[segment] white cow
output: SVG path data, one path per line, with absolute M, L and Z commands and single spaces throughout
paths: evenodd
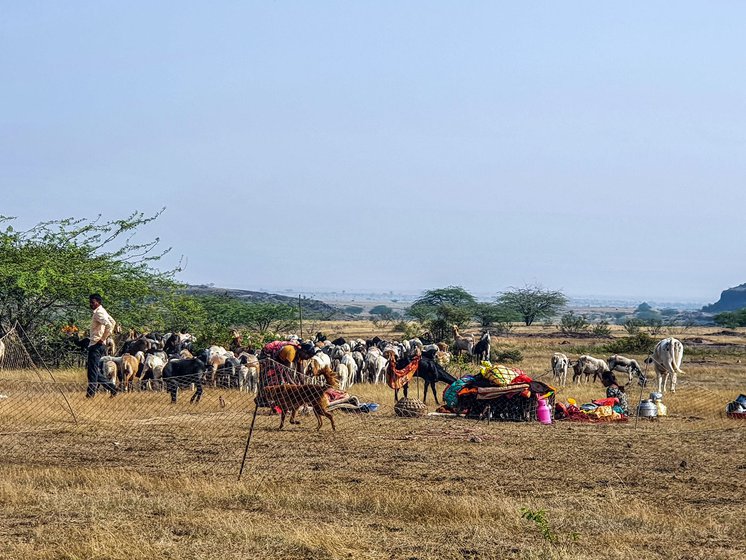
M 567 374 L 569 361 L 566 355 L 555 351 L 551 359 L 551 365 L 553 377 L 561 386 L 565 386 L 567 381 Z
M 670 375 L 671 383 L 671 392 L 675 392 L 677 380 L 677 374 L 685 373 L 680 368 L 683 357 L 683 344 L 676 338 L 671 337 L 659 341 L 655 347 L 651 356 L 646 359 L 645 363 L 650 364 L 654 364 L 658 382 L 658 392 L 665 392 L 666 383 Z

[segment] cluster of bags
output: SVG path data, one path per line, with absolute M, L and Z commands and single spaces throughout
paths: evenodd
M 517 368 L 512 368 L 502 365 L 493 365 L 487 361 L 482 361 L 479 375 L 466 375 L 458 379 L 446 388 L 443 394 L 443 399 L 446 406 L 450 409 L 455 410 L 459 408 L 459 399 L 467 396 L 476 394 L 478 387 L 499 386 L 504 386 L 521 383 L 531 383 L 532 379 L 521 370 Z
M 555 404 L 555 419 L 559 420 L 563 419 L 584 421 L 622 421 L 628 419 L 621 407 L 619 407 L 617 398 L 605 398 L 593 401 L 589 403 L 578 405 L 574 399 L 569 399 L 567 404 L 559 402 Z

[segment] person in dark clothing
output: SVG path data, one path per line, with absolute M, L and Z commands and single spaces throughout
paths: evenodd
M 614 373 L 610 372 L 603 372 L 601 380 L 604 387 L 606 387 L 606 398 L 617 398 L 619 402 L 619 406 L 625 415 L 629 415 L 629 410 L 627 396 L 625 392 L 624 386 L 618 383 Z
M 98 294 L 90 294 L 89 299 L 89 305 L 93 312 L 90 331 L 87 364 L 87 372 L 88 382 L 86 398 L 94 398 L 99 384 L 109 391 L 112 397 L 116 396 L 117 389 L 110 379 L 103 375 L 101 362 L 106 350 L 106 341 L 114 329 L 115 322 L 102 306 L 102 297 Z

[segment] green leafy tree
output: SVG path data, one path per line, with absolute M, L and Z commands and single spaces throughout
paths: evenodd
M 498 296 L 497 302 L 518 313 L 524 322 L 526 326 L 530 326 L 537 319 L 549 318 L 557 314 L 559 310 L 567 304 L 568 299 L 562 292 L 544 289 L 540 286 L 532 285 L 527 285 L 521 288 L 512 288 Z
M 611 328 L 609 324 L 608 320 L 601 320 L 590 327 L 590 332 L 597 336 L 603 337 L 607 337 L 611 336 Z
M 291 331 L 295 329 L 298 323 L 298 318 L 297 311 L 294 307 L 284 304 L 258 303 L 250 306 L 247 315 L 244 316 L 242 324 L 257 331 L 262 334 L 270 332 L 280 333 L 286 331 Z
M 638 319 L 634 318 L 630 318 L 624 321 L 623 326 L 628 335 L 633 336 L 639 333 L 641 328 L 644 324 L 644 322 Z
M 376 305 L 368 312 L 372 315 L 377 315 L 382 316 L 386 315 L 391 316 L 394 312 L 392 308 L 388 306 L 384 305 Z
M 562 315 L 559 326 L 560 331 L 567 334 L 574 334 L 586 332 L 588 331 L 590 325 L 586 316 L 582 314 L 578 315 L 571 311 L 570 311 Z
M 346 313 L 347 313 L 351 315 L 359 315 L 363 312 L 364 308 L 360 306 L 348 306 L 344 307 L 345 314 Z
M 133 243 L 133 237 L 141 227 L 156 219 L 161 212 L 147 218 L 143 213 L 136 212 L 123 219 L 108 221 L 69 218 L 40 223 L 23 232 L 15 230 L 9 217 L 0 217 L 0 266 L 0 322 L 8 327 L 17 321 L 32 338 L 36 330 L 50 325 L 88 319 L 87 301 L 89 293 L 98 292 L 104 296 L 107 307 L 119 322 L 143 321 L 142 314 L 159 298 L 173 291 L 176 284 L 172 278 L 176 270 L 160 272 L 153 266 L 168 250 L 159 250 L 158 239 L 143 243 Z
M 487 328 L 521 320 L 521 316 L 513 309 L 502 304 L 494 303 L 480 302 L 475 305 L 473 313 L 473 317 L 482 328 Z
M 198 295 L 178 294 L 173 297 L 164 300 L 159 310 L 153 310 L 146 330 L 163 330 L 172 331 L 184 329 L 193 334 L 204 344 L 215 343 L 225 345 L 230 341 L 234 330 L 249 331 L 249 337 L 253 333 L 258 335 L 258 339 L 262 339 L 271 334 L 295 330 L 298 322 L 298 311 L 293 305 L 247 301 L 240 298 L 223 295 Z
M 473 316 L 474 310 L 477 303 L 473 295 L 460 286 L 450 286 L 445 288 L 430 290 L 417 299 L 408 310 L 408 315 L 414 318 L 424 325 L 433 335 L 438 340 L 445 340 L 450 337 L 452 324 L 462 328 L 469 324 Z
M 744 308 L 739 310 L 730 312 L 723 312 L 714 316 L 713 320 L 716 325 L 732 329 L 734 328 L 746 326 L 746 308 Z

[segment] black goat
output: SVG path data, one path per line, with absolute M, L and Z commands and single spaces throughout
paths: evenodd
M 202 395 L 206 366 L 202 360 L 195 358 L 187 359 L 171 360 L 165 366 L 163 370 L 162 377 L 166 384 L 171 397 L 171 402 L 176 404 L 178 388 L 184 388 L 194 383 L 195 387 L 195 391 L 190 400 L 190 403 L 198 403 Z
M 475 344 L 471 354 L 479 361 L 485 360 L 488 361 L 490 358 L 490 345 L 491 339 L 489 331 L 485 331 L 479 341 Z
M 433 359 L 436 350 L 431 350 L 421 355 L 419 366 L 413 377 L 419 377 L 424 380 L 425 384 L 423 398 L 423 402 L 426 403 L 428 387 L 431 387 L 432 393 L 435 400 L 436 404 L 440 404 L 436 392 L 436 384 L 439 380 L 449 385 L 457 380 Z M 402 369 L 407 366 L 410 360 L 403 358 L 397 362 L 397 369 Z M 408 384 L 403 386 L 403 392 L 405 399 L 408 395 Z M 398 401 L 398 390 L 395 388 L 395 402 Z

